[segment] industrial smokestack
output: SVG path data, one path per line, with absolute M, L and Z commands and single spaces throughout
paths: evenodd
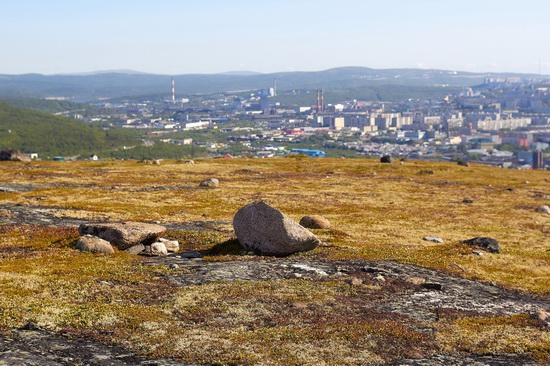
M 175 82 L 173 77 L 171 81 L 172 91 L 172 102 L 175 103 Z

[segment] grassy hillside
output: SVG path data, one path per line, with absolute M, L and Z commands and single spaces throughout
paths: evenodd
M 81 111 L 85 108 L 91 108 L 90 106 L 61 100 L 49 100 L 29 98 L 7 98 L 2 101 L 19 108 L 28 109 L 52 114 L 54 113 L 70 111 Z
M 16 149 L 28 153 L 38 153 L 40 157 L 45 158 L 58 155 L 65 156 L 81 155 L 85 156 L 114 149 L 125 144 L 134 145 L 139 143 L 139 139 L 134 131 L 113 130 L 109 131 L 68 118 L 15 107 L 0 101 L 0 149 Z
M 260 198 L 298 221 L 303 215 L 320 214 L 332 221 L 331 230 L 313 230 L 324 243 L 313 251 L 292 256 L 292 261 L 320 261 L 341 264 L 354 261 L 381 260 L 412 264 L 493 285 L 492 290 L 511 289 L 526 297 L 536 295 L 548 305 L 550 296 L 550 216 L 534 211 L 537 206 L 550 203 L 550 174 L 545 171 L 513 171 L 484 166 L 464 167 L 449 163 L 406 162 L 402 164 L 384 164 L 368 159 L 313 159 L 300 157 L 273 159 L 203 159 L 192 165 L 167 160 L 156 166 L 133 162 L 1 163 L 0 182 L 26 188 L 24 192 L 0 192 L 0 220 L 18 220 L 11 207 L 48 210 L 57 218 L 72 220 L 144 221 L 176 226 L 165 235 L 180 242 L 182 250 L 206 250 L 233 239 L 231 221 L 238 208 Z M 172 357 L 192 363 L 266 365 L 379 364 L 405 357 L 423 357 L 442 352 L 488 355 L 513 353 L 537 359 L 542 363 L 550 361 L 550 336 L 525 312 L 499 316 L 481 311 L 469 311 L 444 303 L 434 303 L 434 317 L 416 318 L 375 307 L 376 303 L 391 297 L 396 300 L 412 292 L 415 287 L 404 282 L 373 280 L 364 271 L 356 274 L 365 280 L 351 285 L 346 274 L 315 280 L 304 278 L 226 282 L 220 281 L 181 287 L 166 279 L 196 273 L 202 262 L 194 262 L 190 269 L 142 265 L 144 259 L 121 252 L 111 256 L 85 254 L 72 249 L 78 235 L 74 227 L 46 226 L 24 221 L 17 225 L 0 225 L 0 330 L 23 326 L 29 320 L 47 329 L 83 335 L 124 346 L 153 357 Z M 485 235 L 499 240 L 502 253 L 477 255 L 462 240 Z M 280 263 L 280 259 L 233 254 L 205 256 L 205 262 Z M 213 176 L 221 180 L 219 189 L 198 189 L 200 180 Z M 439 295 L 423 290 L 414 290 L 419 299 Z M 443 238 L 443 244 L 423 240 L 424 235 Z M 419 270 L 409 269 L 410 281 L 418 281 Z

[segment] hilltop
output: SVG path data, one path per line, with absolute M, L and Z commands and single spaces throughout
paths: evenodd
M 467 167 L 454 164 L 409 161 L 387 165 L 371 159 L 319 159 L 298 157 L 266 159 L 201 159 L 192 164 L 166 160 L 155 166 L 132 161 L 0 163 L 0 281 L 4 295 L 0 300 L 0 340 L 19 357 L 41 357 L 37 350 L 47 350 L 49 357 L 61 360 L 68 348 L 74 360 L 86 360 L 83 343 L 100 366 L 115 358 L 120 365 L 147 364 L 143 357 L 162 360 L 159 364 L 246 364 L 437 365 L 481 362 L 494 365 L 543 363 L 550 361 L 549 333 L 534 315 L 540 310 L 550 311 L 550 216 L 536 211 L 537 206 L 550 204 L 550 177 L 546 171 L 516 171 L 476 165 Z M 260 257 L 244 253 L 236 244 L 231 223 L 236 210 L 254 200 L 263 200 L 298 221 L 303 215 L 320 214 L 332 222 L 330 230 L 312 230 L 323 242 L 317 249 L 283 258 Z M 180 241 L 180 251 L 194 250 L 204 253 L 203 259 L 137 257 L 120 251 L 110 256 L 81 253 L 74 249 L 79 223 L 127 221 L 155 222 L 167 227 L 166 237 Z M 498 239 L 502 253 L 491 253 L 460 242 L 479 235 Z M 220 188 L 201 188 L 198 183 L 209 176 L 219 179 Z M 423 240 L 424 236 L 440 237 L 441 243 Z M 26 341 L 10 344 L 12 337 Z M 27 341 L 38 346 L 26 349 Z

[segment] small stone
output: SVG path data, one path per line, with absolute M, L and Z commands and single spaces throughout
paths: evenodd
M 511 187 L 507 187 L 509 188 L 506 188 L 507 191 L 514 192 L 515 190 L 515 189 Z
M 169 265 L 168 268 L 171 269 L 178 269 L 179 267 L 179 265 L 175 263 L 173 263 Z
M 299 264 L 292 264 L 290 267 L 294 268 L 307 272 L 313 273 L 320 276 L 328 276 L 328 273 L 320 269 L 304 264 L 303 264 L 297 263 Z
M 76 244 L 75 248 L 83 252 L 97 253 L 108 254 L 113 254 L 114 250 L 111 244 L 107 241 L 97 237 L 90 235 L 82 236 Z
M 330 221 L 324 217 L 319 215 L 309 215 L 311 216 L 306 216 L 302 217 L 299 223 L 302 226 L 306 228 L 315 229 L 330 229 L 331 227 Z
M 381 282 L 385 282 L 386 280 L 382 275 L 378 275 L 374 277 L 375 280 Z
M 421 285 L 425 283 L 427 281 L 423 278 L 419 277 L 410 277 L 406 279 L 406 282 L 416 285 Z
M 363 280 L 359 278 L 355 277 L 352 277 L 350 280 L 350 284 L 353 286 L 359 286 L 363 284 Z
M 472 254 L 474 254 L 478 256 L 483 256 L 484 254 L 484 252 L 480 250 L 472 250 Z
M 199 186 L 204 187 L 216 188 L 219 187 L 219 180 L 215 178 L 209 178 L 200 182 Z
M 160 238 L 159 241 L 163 243 L 166 247 L 168 252 L 175 252 L 179 251 L 179 242 L 175 240 L 167 240 L 169 239 Z
M 488 237 L 477 237 L 463 241 L 461 242 L 468 245 L 472 245 L 484 248 L 485 249 L 490 252 L 495 253 L 500 253 L 501 250 L 498 241 L 492 238 Z
M 548 214 L 550 214 L 550 206 L 546 205 L 544 205 L 536 208 L 536 212 Z
M 380 160 L 381 163 L 391 163 L 393 162 L 393 158 L 389 155 L 385 155 L 381 157 Z
M 462 166 L 468 167 L 471 165 L 466 161 L 461 161 L 463 160 L 459 161 L 458 160 L 457 165 Z
M 181 252 L 180 257 L 183 258 L 190 259 L 201 258 L 203 257 L 202 253 L 198 251 L 187 251 L 182 253 Z
M 542 310 L 540 310 L 536 313 L 535 318 L 537 321 L 538 325 L 544 328 L 549 328 L 550 326 L 550 312 L 549 312 Z
M 441 244 L 445 242 L 444 241 L 443 239 L 439 237 L 434 237 L 427 236 L 423 237 L 423 240 L 432 242 Z
M 188 160 L 184 163 L 187 164 L 191 165 L 196 163 L 192 160 Z
M 125 250 L 124 251 L 130 254 L 137 255 L 145 251 L 145 246 L 142 244 L 137 244 Z
M 430 290 L 434 290 L 441 291 L 443 287 L 442 285 L 438 283 L 427 282 L 423 284 L 422 283 L 421 287 Z
M 429 169 L 423 169 L 419 171 L 416 173 L 419 175 L 433 175 L 434 173 L 434 171 Z
M 161 161 L 157 159 L 158 160 L 154 160 L 153 163 L 155 165 L 160 165 Z
M 168 254 L 168 252 L 164 243 L 160 242 L 156 242 L 156 243 L 151 244 L 151 253 L 149 253 L 153 256 L 167 256 Z
M 474 203 L 474 200 L 470 198 L 464 198 L 462 202 L 467 204 L 471 204 Z

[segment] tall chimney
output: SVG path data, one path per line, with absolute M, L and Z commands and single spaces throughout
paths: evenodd
M 175 103 L 175 85 L 174 78 L 172 78 L 172 84 L 171 82 L 172 90 L 172 102 Z

